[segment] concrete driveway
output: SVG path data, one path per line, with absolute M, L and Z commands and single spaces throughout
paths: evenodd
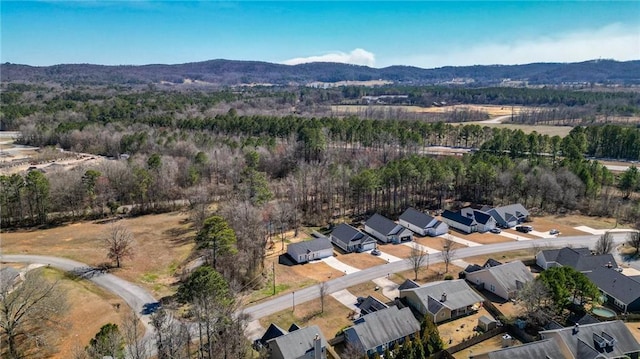
M 361 270 L 341 262 L 335 257 L 331 256 L 320 260 L 333 268 L 343 272 L 347 274 L 355 273 Z
M 373 278 L 373 282 L 382 289 L 382 294 L 386 297 L 392 300 L 399 297 L 399 292 L 398 287 L 400 286 L 396 283 L 390 280 L 386 277 L 382 277 L 374 279 Z
M 357 306 L 357 297 L 345 289 L 338 291 L 331 294 L 330 295 L 344 305 L 357 313 L 360 313 L 360 309 Z

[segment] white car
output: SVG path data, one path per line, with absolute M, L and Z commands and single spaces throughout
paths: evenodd
M 550 235 L 556 235 L 560 234 L 559 230 L 555 229 L 551 229 L 549 232 Z

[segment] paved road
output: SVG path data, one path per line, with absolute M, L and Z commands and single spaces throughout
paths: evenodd
M 533 241 L 508 242 L 472 247 L 461 248 L 456 251 L 453 259 L 460 259 L 480 255 L 490 254 L 530 248 L 534 245 L 542 247 L 547 246 L 561 247 L 569 245 L 576 246 L 587 246 L 592 247 L 599 236 L 593 235 L 540 239 Z M 319 285 L 315 285 L 251 306 L 247 307 L 242 311 L 253 321 L 277 312 L 305 302 L 318 298 L 320 292 Z M 333 293 L 364 282 L 371 281 L 377 278 L 384 277 L 391 273 L 399 272 L 411 269 L 411 265 L 407 260 L 389 263 L 366 269 L 335 279 L 326 282 L 327 293 Z M 442 258 L 436 254 L 430 257 L 430 264 L 442 262 Z M 626 239 L 624 234 L 614 236 L 616 243 L 621 243 Z
M 149 323 L 150 308 L 156 308 L 159 302 L 146 290 L 132 283 L 111 274 L 96 273 L 92 276 L 86 276 L 85 278 L 113 293 L 119 296 L 134 310 L 146 327 L 145 339 L 149 339 L 153 337 L 153 329 Z M 86 264 L 67 259 L 49 256 L 33 255 L 8 255 L 4 254 L 0 256 L 0 261 L 7 262 L 36 263 L 47 265 L 68 272 L 80 272 L 85 271 L 91 267 Z

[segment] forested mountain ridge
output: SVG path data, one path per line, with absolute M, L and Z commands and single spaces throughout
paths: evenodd
M 69 84 L 142 84 L 166 82 L 173 83 L 182 83 L 189 80 L 206 82 L 218 85 L 232 85 L 256 83 L 283 85 L 293 84 L 297 85 L 306 84 L 317 81 L 324 82 L 385 80 L 396 83 L 413 84 L 432 84 L 447 83 L 457 78 L 468 85 L 496 85 L 507 79 L 511 81 L 525 81 L 530 85 L 547 85 L 597 83 L 631 85 L 640 84 L 640 60 L 621 62 L 610 60 L 596 60 L 577 63 L 536 63 L 520 65 L 499 65 L 454 67 L 450 66 L 431 69 L 406 66 L 393 66 L 381 68 L 334 63 L 311 63 L 292 66 L 265 62 L 224 60 L 219 60 L 170 65 L 157 64 L 137 66 L 110 66 L 86 64 L 66 64 L 42 67 L 5 63 L 0 65 L 0 79 L 4 82 L 26 81 L 31 82 L 55 82 Z

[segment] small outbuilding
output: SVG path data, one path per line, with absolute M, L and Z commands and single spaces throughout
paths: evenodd
M 487 316 L 483 315 L 478 320 L 478 324 L 477 326 L 485 332 L 496 328 L 497 326 L 497 322 L 493 319 Z

